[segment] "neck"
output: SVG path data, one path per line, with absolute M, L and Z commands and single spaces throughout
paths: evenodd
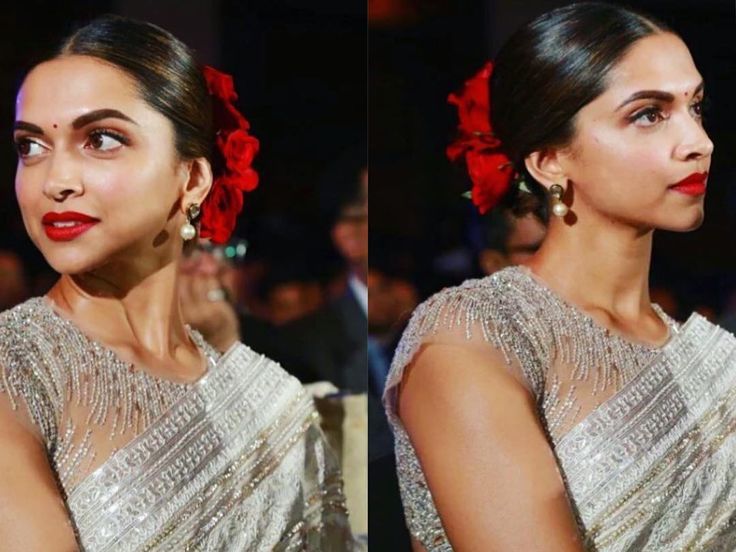
M 621 318 L 635 319 L 650 310 L 650 303 L 648 283 L 651 257 L 653 230 L 639 231 L 629 226 L 609 220 L 593 224 L 579 219 L 572 225 L 567 225 L 560 219 L 555 218 L 551 221 L 546 239 L 538 252 L 528 264 L 531 269 L 571 301 L 587 309 L 601 309 Z
M 48 294 L 49 298 L 74 321 L 86 328 L 92 328 L 94 335 L 106 343 L 122 343 L 141 348 L 158 357 L 170 356 L 177 347 L 188 342 L 188 337 L 179 306 L 178 293 L 178 262 L 174 260 L 146 271 L 133 281 L 124 282 L 111 276 L 115 274 L 131 274 L 122 267 L 109 267 L 105 269 L 79 275 L 63 275 Z

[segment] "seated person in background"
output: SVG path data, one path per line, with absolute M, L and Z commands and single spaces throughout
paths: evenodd
M 491 211 L 483 216 L 482 223 L 483 247 L 478 256 L 479 267 L 484 275 L 489 275 L 508 266 L 518 265 L 527 260 L 539 249 L 546 233 L 546 226 L 538 217 L 530 213 L 521 217 L 514 216 L 510 209 L 500 209 L 496 211 Z
M 368 387 L 366 342 L 367 328 L 367 286 L 368 235 L 367 174 L 359 160 L 345 157 L 326 185 L 327 210 L 332 213 L 331 235 L 336 248 L 344 260 L 346 277 L 342 291 L 337 298 L 322 308 L 306 316 L 280 325 L 248 315 L 224 299 L 230 294 L 215 291 L 227 287 L 223 280 L 230 270 L 224 261 L 219 261 L 211 254 L 201 253 L 182 269 L 184 295 L 182 299 L 185 319 L 216 347 L 224 350 L 241 335 L 243 341 L 257 351 L 277 360 L 288 371 L 304 382 L 329 381 L 341 390 L 356 393 L 366 392 Z

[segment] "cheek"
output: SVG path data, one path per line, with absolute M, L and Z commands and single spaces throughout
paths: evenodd
M 110 221 L 125 227 L 136 225 L 160 224 L 161 218 L 167 215 L 177 196 L 177 188 L 173 173 L 161 164 L 145 164 L 137 162 L 108 166 L 103 165 L 91 167 L 84 173 L 85 191 L 88 195 L 94 195 L 93 200 L 102 215 Z
M 589 135 L 580 149 L 578 158 L 580 170 L 578 178 L 582 188 L 594 195 L 598 189 L 607 194 L 636 191 L 640 198 L 645 189 L 650 189 L 659 196 L 660 183 L 666 182 L 669 159 L 666 148 L 652 143 L 643 143 L 638 140 L 627 139 L 621 131 L 611 132 L 600 131 Z

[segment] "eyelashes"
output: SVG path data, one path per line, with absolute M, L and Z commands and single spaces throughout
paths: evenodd
M 20 138 L 14 139 L 13 146 L 16 152 L 19 157 L 24 158 L 30 157 L 36 155 L 31 155 L 30 149 L 34 146 L 41 148 L 44 147 L 36 141 L 30 138 L 24 137 Z
M 661 106 L 657 105 L 651 105 L 637 111 L 627 118 L 629 123 L 642 127 L 651 127 L 669 118 L 669 116 Z M 705 115 L 709 110 L 710 106 L 710 102 L 708 98 L 704 98 L 688 106 L 694 117 L 702 121 Z
M 118 150 L 123 146 L 130 146 L 131 142 L 130 138 L 119 132 L 108 128 L 95 128 L 88 133 L 85 140 L 84 148 L 105 153 L 111 153 Z M 35 157 L 43 153 L 43 151 L 48 149 L 44 143 L 39 139 L 32 136 L 21 136 L 13 139 L 13 146 L 18 156 L 23 159 L 27 159 Z
M 105 143 L 104 138 L 110 138 L 118 142 L 119 144 L 129 146 L 131 142 L 125 135 L 111 129 L 103 128 L 97 128 L 89 133 L 87 143 L 93 143 L 97 145 L 95 149 L 99 149 L 103 151 L 110 151 L 102 147 Z M 116 149 L 115 147 L 110 149 Z

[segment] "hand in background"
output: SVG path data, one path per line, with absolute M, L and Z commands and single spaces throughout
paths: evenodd
M 182 260 L 180 271 L 180 297 L 182 313 L 186 322 L 201 333 L 207 342 L 221 352 L 225 352 L 240 339 L 240 330 L 236 309 L 229 299 L 234 293 L 223 284 L 223 277 L 228 268 L 225 261 L 219 260 L 211 253 L 202 251 L 195 251 L 193 255 Z

